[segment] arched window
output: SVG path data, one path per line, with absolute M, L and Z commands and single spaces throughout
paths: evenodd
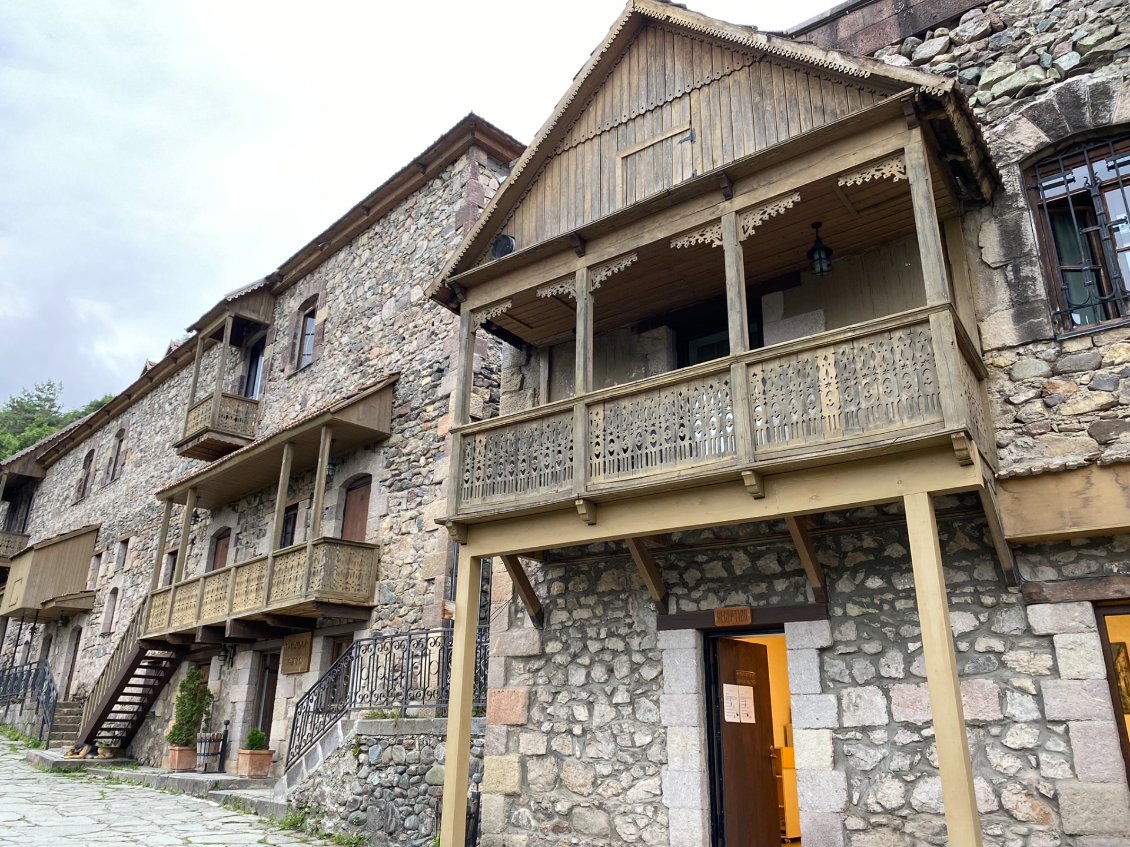
M 84 458 L 82 469 L 76 488 L 76 500 L 81 500 L 87 496 L 93 483 L 95 451 L 90 449 Z
M 1064 333 L 1108 323 L 1130 320 L 1130 131 L 1116 136 L 1078 143 L 1054 155 L 1043 157 L 1027 170 L 1025 182 L 1036 219 L 1036 227 L 1056 332 Z
M 292 345 L 293 349 L 293 364 L 295 369 L 301 369 L 309 365 L 315 359 L 317 328 L 317 313 L 318 299 L 316 295 L 305 300 L 297 311 Z
M 107 468 L 109 481 L 114 481 L 120 476 L 126 457 L 126 452 L 124 448 L 124 443 L 126 435 L 126 431 L 124 427 L 115 433 L 110 459 Z
M 110 634 L 113 630 L 116 615 L 119 590 L 114 587 L 109 593 L 104 607 L 102 619 L 101 634 L 105 635 Z
M 372 477 L 366 474 L 350 481 L 345 488 L 345 500 L 342 517 L 341 538 L 347 540 L 365 542 L 367 533 L 367 522 L 369 507 Z
M 214 535 L 212 545 L 211 554 L 207 569 L 209 571 L 216 570 L 225 567 L 228 563 L 232 533 L 230 528 L 223 528 Z
M 247 355 L 247 371 L 244 381 L 243 392 L 244 396 L 250 399 L 258 399 L 261 393 L 264 364 L 266 337 L 265 332 L 249 345 Z

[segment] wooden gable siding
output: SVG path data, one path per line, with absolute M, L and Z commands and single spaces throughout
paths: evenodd
M 701 173 L 707 172 L 870 106 L 894 92 L 860 80 L 821 72 L 775 57 L 735 49 L 711 40 L 655 24 L 644 27 L 622 54 L 604 82 L 587 103 L 504 224 L 496 230 L 514 236 L 519 250 L 578 228 Z

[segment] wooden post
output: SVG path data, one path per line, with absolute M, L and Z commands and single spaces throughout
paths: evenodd
M 593 323 L 594 301 L 589 282 L 589 268 L 583 267 L 576 271 L 575 287 L 576 301 L 575 359 L 573 441 L 573 473 L 574 493 L 579 497 L 583 497 L 587 490 L 589 449 L 587 406 L 585 400 L 586 395 L 593 390 Z
M 447 759 L 443 789 L 440 838 L 441 847 L 465 847 L 467 798 L 468 790 L 472 711 L 482 558 L 468 554 L 461 546 L 459 553 L 455 614 L 453 625 L 453 640 L 446 740 Z
M 731 211 L 721 217 L 721 226 L 724 254 L 727 312 L 729 335 L 729 355 L 736 355 L 749 350 L 748 312 L 747 308 L 743 250 L 739 237 L 737 214 Z
M 211 405 L 210 418 L 210 423 L 213 428 L 217 428 L 219 423 L 219 414 L 223 391 L 227 357 L 233 328 L 233 317 L 229 314 L 226 319 L 224 325 L 223 339 L 219 355 L 215 384 Z
M 904 149 L 905 164 L 909 183 L 926 296 L 927 306 L 951 302 L 950 290 L 934 197 L 927 153 L 919 130 Z
M 952 273 L 954 305 L 966 333 L 977 352 L 981 353 L 981 343 L 972 291 L 972 285 L 966 256 L 964 235 L 959 217 L 955 216 L 944 220 L 943 225 L 946 251 L 949 259 L 949 267 Z
M 452 423 L 454 430 L 450 433 L 451 447 L 447 476 L 448 492 L 448 515 L 455 515 L 458 509 L 463 447 L 463 436 L 456 430 L 469 422 L 470 393 L 473 382 L 473 369 L 477 322 L 471 310 L 464 306 L 460 314 L 459 335 L 455 368 L 456 376 L 451 407 Z
M 172 499 L 166 499 L 158 536 L 150 592 L 157 590 L 160 586 L 161 574 L 163 570 L 165 550 L 171 518 L 173 503 Z
M 200 384 L 200 365 L 201 361 L 205 355 L 205 336 L 197 334 L 197 357 L 192 366 L 192 384 L 189 388 L 189 404 L 184 410 L 184 425 L 185 435 L 188 435 L 189 423 L 189 414 L 197 401 L 197 388 Z
M 313 565 L 313 542 L 320 536 L 321 530 L 329 460 L 332 441 L 332 425 L 324 424 L 320 430 L 320 440 L 310 523 L 310 530 L 307 537 L 306 566 L 304 581 L 303 598 L 309 593 Z
M 928 492 L 905 495 L 904 500 L 927 680 L 948 834 L 947 843 L 960 847 L 981 847 L 982 837 L 975 795 L 953 640 L 943 566 L 933 503 Z
M 185 565 L 189 544 L 189 536 L 191 528 L 192 518 L 197 498 L 197 490 L 193 487 L 188 489 L 186 501 L 181 518 L 181 524 L 180 541 L 171 584 L 176 584 L 183 579 Z
M 276 502 L 272 520 L 271 534 L 267 560 L 263 602 L 265 607 L 269 599 L 273 572 L 275 553 L 280 544 L 294 450 L 293 442 L 286 442 L 284 446 L 276 495 Z
M 503 555 L 501 558 L 508 574 L 511 578 L 515 590 L 518 594 L 531 620 L 535 627 L 541 628 L 544 623 L 544 610 L 522 566 L 517 555 Z

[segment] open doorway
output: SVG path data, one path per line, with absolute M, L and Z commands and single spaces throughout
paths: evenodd
M 280 664 L 281 653 L 277 651 L 262 653 L 260 671 L 256 697 L 254 717 L 255 721 L 254 728 L 263 731 L 270 739 Z
M 787 650 L 783 633 L 758 633 L 710 638 L 707 642 L 707 717 L 710 740 L 710 770 L 713 847 L 774 847 L 801 844 L 793 746 Z
M 1117 743 L 1121 750 L 1111 749 L 1109 760 L 1116 763 L 1120 757 L 1122 766 L 1130 778 L 1130 605 L 1096 608 L 1099 626 L 1099 632 L 1107 665 L 1107 676 L 1113 704 L 1117 734 Z

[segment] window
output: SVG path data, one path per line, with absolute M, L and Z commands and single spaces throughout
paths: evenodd
M 211 558 L 207 570 L 210 571 L 219 569 L 225 567 L 228 563 L 231 538 L 231 532 L 230 528 L 225 528 L 217 532 L 213 540 Z
M 116 587 L 109 592 L 104 608 L 102 619 L 101 634 L 105 635 L 112 633 L 116 611 L 119 591 Z
M 90 491 L 92 485 L 94 473 L 94 461 L 95 455 L 93 449 L 86 454 L 83 462 L 82 469 L 78 483 L 76 487 L 76 493 L 75 497 L 76 501 L 84 499 Z
M 120 476 L 126 457 L 126 452 L 124 449 L 124 444 L 126 433 L 125 428 L 120 428 L 115 435 L 110 459 L 107 468 L 107 481 L 111 482 L 115 480 Z
M 175 570 L 179 547 L 166 551 L 164 564 L 160 580 L 159 587 L 165 587 L 172 584 Z
M 298 322 L 296 327 L 295 362 L 296 369 L 301 369 L 307 366 L 313 361 L 315 348 L 317 299 L 313 298 L 303 304 L 299 311 Z
M 298 504 L 293 504 L 285 508 L 283 519 L 279 546 L 282 548 L 292 546 L 295 542 L 298 514 Z
M 1130 133 L 1111 139 L 1085 142 L 1037 162 L 1027 174 L 1027 188 L 1037 219 L 1037 231 L 1057 334 L 1130 318 Z
M 258 399 L 261 393 L 266 339 L 266 335 L 262 335 L 248 347 L 248 363 L 246 376 L 244 381 L 243 392 L 244 396 L 250 399 Z
M 119 540 L 118 545 L 117 557 L 115 561 L 119 568 L 123 568 L 125 565 L 129 550 L 130 544 L 130 538 Z

